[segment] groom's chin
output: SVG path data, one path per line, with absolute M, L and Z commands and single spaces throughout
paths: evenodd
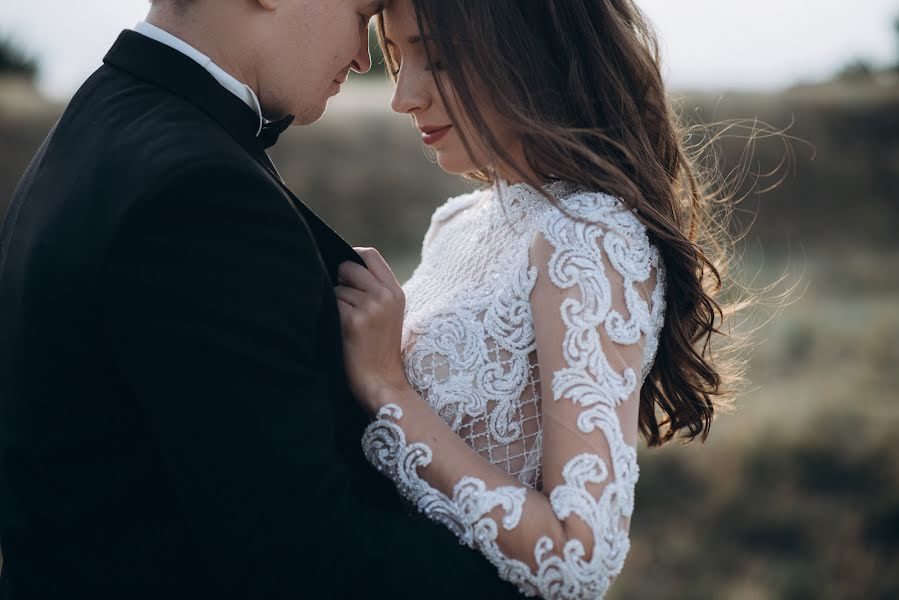
M 308 106 L 304 108 L 304 110 L 297 112 L 296 117 L 292 125 L 299 126 L 310 125 L 320 120 L 324 115 L 327 109 L 328 103 L 327 98 L 318 106 Z

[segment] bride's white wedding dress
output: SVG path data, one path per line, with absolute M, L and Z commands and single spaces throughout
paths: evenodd
M 435 436 L 396 405 L 386 405 L 367 429 L 362 444 L 368 460 L 397 483 L 400 493 L 426 515 L 448 526 L 463 542 L 480 551 L 497 567 L 499 576 L 516 584 L 524 594 L 551 598 L 601 598 L 622 569 L 630 545 L 629 534 L 638 470 L 636 446 L 639 391 L 654 360 L 664 316 L 664 266 L 636 216 L 617 198 L 558 181 L 543 188 L 559 200 L 560 211 L 527 184 L 499 185 L 449 200 L 435 212 L 423 243 L 421 263 L 404 287 L 407 301 L 402 346 L 407 377 L 424 400 L 474 452 L 431 446 Z

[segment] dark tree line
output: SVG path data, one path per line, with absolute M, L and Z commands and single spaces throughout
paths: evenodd
M 0 37 L 0 75 L 6 75 L 10 74 L 23 75 L 29 78 L 35 78 L 39 67 L 37 59 L 25 52 L 9 35 Z

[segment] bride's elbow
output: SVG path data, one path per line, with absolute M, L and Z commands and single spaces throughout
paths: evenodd
M 531 538 L 537 540 L 536 545 L 529 550 L 527 557 L 522 557 L 535 573 L 539 572 L 543 564 L 554 557 L 563 560 L 572 555 L 570 548 L 572 544 L 577 544 L 583 552 L 575 552 L 573 556 L 579 556 L 582 564 L 594 563 L 599 565 L 608 564 L 610 557 L 605 556 L 599 557 L 598 561 L 593 561 L 593 553 L 596 547 L 598 538 L 603 554 L 614 553 L 623 545 L 627 545 L 627 530 L 620 530 L 619 535 L 615 535 L 614 542 L 606 538 L 604 532 L 596 531 L 583 520 L 573 515 L 563 521 L 555 521 L 551 527 L 544 527 Z
M 581 568 L 594 570 L 593 577 L 588 578 L 599 581 L 605 581 L 610 584 L 615 579 L 622 569 L 630 547 L 629 532 L 629 519 L 624 523 L 620 523 L 612 536 L 607 529 L 601 529 L 598 525 L 594 528 L 575 516 L 564 521 L 565 540 L 563 544 L 554 547 L 555 552 L 564 560 L 569 556 L 580 556 L 579 562 Z M 579 544 L 582 552 L 571 552 L 570 544 Z M 593 556 L 598 551 L 602 556 Z

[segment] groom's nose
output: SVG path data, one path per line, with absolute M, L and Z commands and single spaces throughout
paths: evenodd
M 361 74 L 367 73 L 372 68 L 372 61 L 369 49 L 369 31 L 366 27 L 362 34 L 358 53 L 354 58 L 351 68 L 355 71 Z

